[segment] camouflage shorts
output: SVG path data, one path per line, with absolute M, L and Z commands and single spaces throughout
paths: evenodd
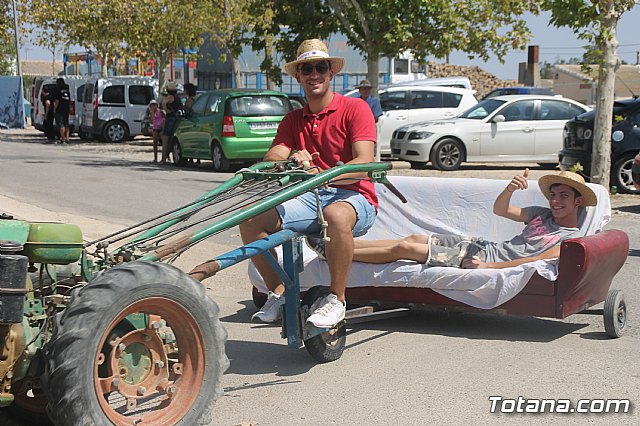
M 486 261 L 486 254 L 484 250 L 486 243 L 483 239 L 479 238 L 448 234 L 432 234 L 429 239 L 429 258 L 427 262 L 428 266 L 434 266 L 461 267 L 463 259 L 468 258 L 477 258 L 482 261 Z

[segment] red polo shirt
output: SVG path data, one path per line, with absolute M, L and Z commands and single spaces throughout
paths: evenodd
M 376 130 L 374 118 L 368 105 L 362 99 L 346 97 L 335 93 L 331 104 L 317 114 L 311 113 L 308 105 L 286 114 L 279 126 L 272 146 L 282 145 L 294 150 L 306 150 L 310 153 L 318 152 L 319 156 L 312 162 L 323 170 L 333 167 L 340 160 L 346 164 L 353 159 L 352 143 L 360 141 L 376 141 Z M 353 184 L 335 186 L 339 188 L 349 189 L 361 193 L 377 210 L 378 202 L 373 182 L 365 179 Z

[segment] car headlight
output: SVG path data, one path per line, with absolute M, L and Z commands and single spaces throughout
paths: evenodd
M 426 139 L 432 136 L 435 133 L 424 131 L 413 131 L 415 132 L 410 132 L 407 139 L 409 140 Z

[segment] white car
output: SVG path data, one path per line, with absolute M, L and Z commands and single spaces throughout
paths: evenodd
M 391 86 L 380 91 L 378 96 L 384 113 L 379 119 L 377 125 L 377 148 L 381 155 L 391 155 L 390 143 L 393 132 L 398 128 L 405 125 L 429 120 L 455 117 L 478 102 L 474 95 L 475 91 L 461 88 L 441 86 L 403 86 Z M 346 95 L 357 97 L 356 93 Z
M 431 162 L 434 168 L 441 170 L 457 170 L 463 162 L 536 162 L 542 164 L 557 164 L 559 151 L 563 148 L 563 131 L 565 123 L 570 119 L 588 110 L 587 106 L 569 99 L 542 95 L 507 95 L 484 100 L 467 110 L 458 117 L 452 119 L 419 123 L 401 127 L 394 132 L 391 143 L 392 155 L 413 163 L 424 163 Z

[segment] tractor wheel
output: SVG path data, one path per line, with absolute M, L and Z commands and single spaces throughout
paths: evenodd
M 320 363 L 325 363 L 337 360 L 341 357 L 346 345 L 346 323 L 343 321 L 329 331 L 323 333 L 310 338 L 304 341 L 305 347 L 311 356 Z M 301 306 L 305 306 L 311 308 L 316 301 L 327 296 L 330 292 L 328 287 L 320 286 L 314 286 L 306 292 L 301 302 Z
M 48 413 L 56 425 L 118 425 L 147 424 L 156 426 L 208 424 L 215 399 L 222 395 L 221 376 L 229 364 L 224 349 L 226 333 L 218 318 L 218 307 L 205 293 L 205 287 L 175 267 L 154 262 L 134 262 L 107 270 L 83 288 L 74 290 L 66 310 L 57 315 L 52 339 L 44 348 L 46 367 L 43 384 L 49 400 Z

